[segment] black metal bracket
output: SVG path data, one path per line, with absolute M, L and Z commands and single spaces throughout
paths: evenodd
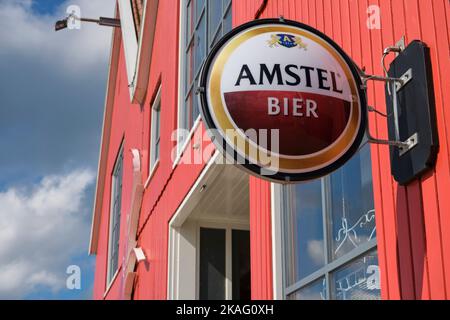
M 397 119 L 398 115 L 397 96 L 397 92 L 412 79 L 412 70 L 407 70 L 409 71 L 399 78 L 395 78 L 372 75 L 363 75 L 362 80 L 365 92 L 367 90 L 367 81 L 381 81 L 387 83 L 390 92 L 393 91 L 394 101 L 394 112 L 393 112 L 395 124 L 398 133 L 398 123 Z M 398 148 L 401 155 L 406 153 L 417 145 L 418 142 L 417 133 L 414 134 L 410 137 L 404 141 L 400 141 L 399 134 L 395 134 L 395 140 L 386 140 L 380 139 L 373 137 L 370 131 L 369 121 L 367 121 L 366 134 L 367 138 L 370 143 L 382 144 L 392 146 Z M 378 114 L 382 114 L 376 109 L 372 107 L 368 107 L 368 112 L 377 112 Z M 389 117 L 389 115 L 382 115 L 386 117 Z

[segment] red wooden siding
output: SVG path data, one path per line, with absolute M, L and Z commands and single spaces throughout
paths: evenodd
M 158 12 L 151 65 L 149 84 L 145 103 L 141 106 L 130 103 L 123 46 L 121 46 L 118 67 L 118 78 L 115 90 L 115 101 L 113 109 L 111 141 L 108 156 L 107 180 L 103 202 L 96 263 L 94 299 L 120 299 L 121 273 L 117 278 L 105 296 L 107 262 L 110 189 L 110 177 L 120 143 L 125 136 L 125 152 L 121 225 L 121 246 L 119 252 L 119 269 L 122 264 L 126 235 L 127 217 L 130 208 L 132 179 L 131 148 L 140 149 L 143 184 L 149 175 L 149 161 L 151 110 L 153 99 L 161 84 L 161 129 L 160 162 L 144 192 L 138 230 L 138 245 L 145 249 L 149 264 L 138 264 L 136 285 L 134 291 L 134 299 L 167 299 L 168 236 L 168 222 L 200 174 L 206 164 L 184 164 L 182 159 L 204 151 L 211 142 L 203 142 L 202 147 L 196 151 L 188 147 L 185 151 L 179 164 L 173 168 L 172 153 L 176 143 L 172 141 L 172 132 L 177 129 L 178 90 L 178 42 L 179 22 L 178 1 L 159 1 Z M 191 141 L 201 141 L 205 128 L 201 124 L 196 130 Z
M 387 146 L 371 145 L 372 157 L 379 260 L 381 272 L 382 297 L 386 299 L 427 299 L 450 298 L 450 199 L 447 195 L 450 189 L 450 92 L 447 78 L 450 73 L 449 41 L 450 5 L 449 0 L 269 0 L 262 17 L 283 17 L 306 23 L 320 30 L 335 40 L 368 73 L 382 75 L 380 60 L 383 49 L 393 44 L 404 34 L 408 43 L 415 39 L 420 39 L 429 45 L 431 52 L 440 148 L 436 169 L 407 187 L 399 187 L 390 176 L 389 152 Z M 195 165 L 180 164 L 173 168 L 171 156 L 175 143 L 171 141 L 172 132 L 177 128 L 179 35 L 179 1 L 175 0 L 159 1 L 148 91 L 145 103 L 141 106 L 130 104 L 123 50 L 122 45 L 118 65 L 116 88 L 111 88 L 115 93 L 110 142 L 107 154 L 107 176 L 101 214 L 94 291 L 94 298 L 120 298 L 120 274 L 105 297 L 110 201 L 110 177 L 121 141 L 125 135 L 125 163 L 124 168 L 120 258 L 123 254 L 126 231 L 126 220 L 131 200 L 132 170 L 130 148 L 138 148 L 142 153 L 143 180 L 147 179 L 148 173 L 151 103 L 155 93 L 161 83 L 161 138 L 160 163 L 144 193 L 138 232 L 139 244 L 144 247 L 149 259 L 149 264 L 139 264 L 134 298 L 151 299 L 165 299 L 167 295 L 168 222 L 204 167 L 204 163 Z M 270 184 L 256 178 L 250 178 L 250 206 L 252 299 L 272 299 L 273 293 Z M 252 20 L 263 0 L 233 0 L 233 26 Z M 383 83 L 369 83 L 368 103 L 385 112 Z M 368 6 L 374 4 L 381 7 L 381 30 L 369 30 L 366 25 Z M 370 114 L 372 134 L 380 138 L 387 138 L 387 126 L 384 118 Z M 192 140 L 198 141 L 205 129 L 200 124 Z
M 264 300 L 273 298 L 272 250 L 271 208 L 271 198 L 270 183 L 254 177 L 250 177 L 249 185 L 250 213 L 250 230 L 251 252 L 251 289 L 252 299 Z M 259 1 L 233 1 L 233 27 L 237 26 L 248 21 L 252 20 L 259 7 Z
M 272 273 L 272 246 L 271 211 L 271 192 L 270 183 L 254 177 L 250 177 L 249 187 L 250 193 L 249 197 L 250 201 L 250 233 L 251 255 L 251 289 L 252 299 L 262 300 L 273 298 Z
M 391 177 L 388 150 L 387 146 L 371 145 L 372 154 L 379 260 L 381 271 L 382 299 L 437 299 L 450 298 L 450 201 L 448 194 L 450 187 L 450 94 L 448 78 L 450 71 L 449 44 L 450 2 L 446 0 L 269 0 L 262 17 L 276 17 L 281 16 L 308 24 L 320 30 L 335 40 L 355 61 L 361 67 L 365 67 L 367 73 L 382 75 L 380 60 L 383 48 L 392 45 L 404 35 L 408 43 L 416 39 L 422 40 L 430 47 L 432 63 L 440 148 L 436 168 L 430 173 L 406 187 L 398 186 Z M 243 0 L 234 2 L 234 26 L 251 20 L 263 0 Z M 386 110 L 383 83 L 370 83 L 368 93 L 368 103 L 382 111 Z M 366 25 L 368 16 L 367 9 L 369 5 L 378 5 L 381 10 L 381 30 L 369 30 Z M 382 138 L 387 138 L 386 119 L 370 114 L 370 121 L 373 135 Z M 253 273 L 252 278 L 262 277 Z M 257 270 L 262 273 L 269 271 Z

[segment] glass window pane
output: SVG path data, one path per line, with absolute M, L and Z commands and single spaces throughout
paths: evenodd
M 192 97 L 193 101 L 193 104 L 191 112 L 191 122 L 190 127 L 192 127 L 194 123 L 197 119 L 200 114 L 199 107 L 198 96 L 194 94 Z
M 197 22 L 201 14 L 205 4 L 205 0 L 193 0 L 191 1 L 195 1 L 196 13 L 196 15 L 195 18 Z
M 159 150 L 160 140 L 158 139 L 155 146 L 155 161 L 159 159 Z
M 355 260 L 334 273 L 332 277 L 333 287 L 333 298 L 340 300 L 376 300 L 380 299 L 380 279 L 377 252 L 376 250 L 363 257 Z
M 312 283 L 289 295 L 287 296 L 288 300 L 325 300 L 326 298 L 326 285 L 325 278 L 322 278 Z
M 225 260 L 226 232 L 222 229 L 218 229 L 200 228 L 200 300 L 221 300 L 225 299 Z
M 188 129 L 188 130 L 193 127 L 192 126 L 193 124 L 191 119 L 194 106 L 193 107 L 192 90 L 186 101 L 186 107 L 184 111 L 183 120 L 184 120 L 183 124 L 184 128 Z
M 214 37 L 213 41 L 210 43 L 210 47 L 212 50 L 212 48 L 218 41 L 221 37 L 221 32 L 218 32 Z
M 250 235 L 249 231 L 243 230 L 233 230 L 232 233 L 232 298 L 236 300 L 238 299 L 243 300 L 251 300 L 251 285 L 250 278 L 251 280 L 250 265 Z
M 189 90 L 193 80 L 193 76 L 194 72 L 193 73 L 194 64 L 193 45 L 195 41 L 193 41 L 190 45 L 186 55 L 185 66 L 186 70 L 185 77 L 185 92 L 186 94 Z
M 118 155 L 112 176 L 112 193 L 111 195 L 113 202 L 110 215 L 110 222 L 109 243 L 110 247 L 109 268 L 108 273 L 109 275 L 108 282 L 111 280 L 117 270 L 118 262 L 118 255 L 120 236 L 120 227 L 121 205 L 122 187 L 123 165 L 123 149 L 122 147 Z
M 223 4 L 223 10 L 225 11 L 231 1 L 232 0 L 222 0 Z
M 367 143 L 346 165 L 331 175 L 331 193 L 332 241 L 332 257 L 337 258 L 349 252 L 363 243 L 368 241 L 376 237 L 374 204 L 373 199 L 372 178 L 370 152 L 370 148 Z
M 232 30 L 232 11 L 230 8 L 226 14 L 225 18 L 224 16 L 223 29 L 223 34 L 225 34 Z
M 158 104 L 153 108 L 152 115 L 152 133 L 150 141 L 151 142 L 150 157 L 151 155 L 150 166 L 150 170 L 152 170 L 156 162 L 159 158 L 159 152 L 160 130 L 160 112 L 161 104 L 159 101 Z
M 323 222 L 322 207 L 322 185 L 321 180 L 315 180 L 310 182 L 296 185 L 288 188 L 292 193 L 291 209 L 288 215 L 287 224 L 287 252 L 286 256 L 287 264 L 287 286 L 291 285 L 296 282 L 314 272 L 323 266 L 325 261 L 324 256 Z
M 220 0 L 209 0 L 208 2 L 209 26 L 208 24 L 209 31 L 209 35 L 208 39 L 210 39 L 210 43 L 213 38 L 217 29 L 222 18 L 222 4 Z
M 158 105 L 158 108 L 155 113 L 156 117 L 156 123 L 155 134 L 155 138 L 158 139 L 160 135 L 160 110 Z
M 185 38 L 186 44 L 188 44 L 194 28 L 194 24 L 195 22 L 193 18 L 193 4 L 192 6 L 193 1 L 190 1 L 187 7 L 186 18 L 186 40 Z
M 206 22 L 205 24 L 206 19 L 203 17 L 196 32 L 195 39 L 195 71 L 196 73 L 199 69 L 202 63 L 205 58 L 206 54 L 205 49 L 206 51 L 206 43 L 205 39 L 206 27 Z

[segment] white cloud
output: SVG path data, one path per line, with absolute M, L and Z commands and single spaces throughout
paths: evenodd
M 43 287 L 55 291 L 65 287 L 66 267 L 75 260 L 82 264 L 87 260 L 81 257 L 86 253 L 90 230 L 91 198 L 85 198 L 87 188 L 93 187 L 94 171 L 78 170 L 68 174 L 52 175 L 76 167 L 96 167 L 106 75 L 112 28 L 99 26 L 91 23 L 83 24 L 81 30 L 70 30 L 54 31 L 54 22 L 66 16 L 66 8 L 72 4 L 80 6 L 83 17 L 97 18 L 101 16 L 113 17 L 115 0 L 66 0 L 50 13 L 45 14 L 36 12 L 36 7 L 54 4 L 55 0 L 0 0 L 0 94 L 2 101 L 0 112 L 0 143 L 9 151 L 0 156 L 0 184 L 4 191 L 0 190 L 0 298 L 21 298 Z M 15 183 L 36 181 L 36 175 L 47 176 L 41 180 L 24 188 L 11 187 Z M 25 152 L 34 156 L 25 156 Z
M 324 261 L 324 244 L 323 240 L 309 240 L 307 244 L 307 248 L 308 254 L 312 260 L 316 265 L 322 265 Z
M 56 65 L 67 73 L 77 75 L 92 71 L 92 67 L 104 64 L 108 57 L 106 53 L 110 45 L 112 28 L 99 26 L 91 23 L 84 23 L 80 30 L 66 30 L 55 32 L 54 25 L 56 21 L 67 16 L 66 9 L 69 5 L 78 5 L 81 9 L 81 14 L 85 17 L 96 18 L 100 16 L 113 17 L 115 0 L 73 0 L 62 3 L 52 15 L 39 14 L 32 10 L 35 0 L 0 0 L 0 55 L 16 55 L 30 57 L 37 63 L 44 63 L 52 66 Z
M 89 236 L 89 219 L 90 211 L 85 207 L 84 202 L 86 190 L 94 181 L 94 175 L 92 171 L 86 170 L 77 170 L 65 175 L 45 177 L 33 187 L 23 188 L 11 188 L 0 194 L 0 298 L 20 298 L 31 293 L 36 289 L 44 287 L 56 292 L 65 286 L 66 269 L 74 255 L 85 253 Z

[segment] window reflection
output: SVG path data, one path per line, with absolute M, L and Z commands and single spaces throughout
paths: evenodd
M 287 260 L 288 274 L 287 278 L 289 285 L 310 274 L 324 265 L 324 249 L 322 207 L 322 185 L 320 180 L 316 180 L 311 182 L 296 185 L 292 191 L 293 200 L 291 204 L 292 215 L 289 220 L 288 227 L 289 246 L 296 249 L 292 251 L 293 255 L 288 255 Z
M 214 1 L 209 1 L 209 37 L 210 41 L 212 40 L 218 28 L 220 20 L 222 19 L 222 4 L 220 0 L 216 1 L 212 0 Z
M 380 279 L 377 252 L 375 251 L 361 258 L 355 260 L 333 274 L 334 292 L 334 298 L 340 300 L 380 300 Z
M 285 247 L 286 295 L 287 299 L 380 299 L 379 271 L 375 241 L 370 241 L 376 238 L 375 214 L 373 197 L 370 146 L 365 143 L 354 157 L 337 171 L 321 179 L 300 184 L 284 187 L 284 199 L 285 213 L 284 226 L 286 237 Z M 364 244 L 366 251 L 354 250 Z M 310 283 L 311 277 L 321 279 Z M 309 283 L 300 287 L 300 283 Z
M 205 22 L 206 20 L 203 16 L 200 23 L 198 28 L 198 32 L 196 33 L 195 46 L 195 65 L 194 67 L 195 73 L 198 71 L 205 57 L 206 53 L 205 40 L 206 24 Z
M 325 300 L 326 298 L 326 285 L 325 278 L 320 278 L 322 279 L 317 280 L 311 284 L 308 285 L 288 296 L 288 300 Z
M 184 93 L 184 103 L 180 117 L 180 124 L 182 128 L 190 130 L 194 124 L 199 115 L 199 109 L 195 93 L 199 79 L 200 69 L 213 45 L 226 33 L 230 31 L 232 26 L 232 9 L 231 0 L 183 0 L 186 20 L 186 30 L 183 34 L 185 38 L 182 42 L 184 45 L 183 71 Z M 181 145 L 183 141 L 179 141 Z
M 332 241 L 332 255 L 333 259 L 338 258 L 347 253 L 361 244 L 375 238 L 376 237 L 375 220 L 371 172 L 370 147 L 367 143 L 347 164 L 331 175 L 330 179 L 331 191 L 330 195 L 331 201 Z
M 202 13 L 203 9 L 205 5 L 205 0 L 192 0 L 190 1 L 195 1 L 196 13 L 196 20 L 198 20 L 198 19 Z

